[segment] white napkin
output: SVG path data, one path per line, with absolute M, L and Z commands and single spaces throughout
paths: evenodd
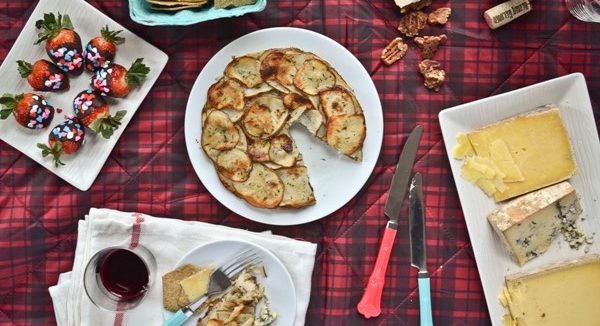
M 134 213 L 128 213 L 107 209 L 96 209 L 92 208 L 84 221 L 79 221 L 78 237 L 74 263 L 72 272 L 64 273 L 59 276 L 58 284 L 49 288 L 53 303 L 58 326 L 109 325 L 159 325 L 163 322 L 162 309 L 162 290 L 160 276 L 172 269 L 180 258 L 190 250 L 202 244 L 217 240 L 230 240 L 241 239 L 255 243 L 268 249 L 281 260 L 291 275 L 296 291 L 297 301 L 295 325 L 304 325 L 305 318 L 310 296 L 312 274 L 315 258 L 316 244 L 267 233 L 258 233 L 222 226 L 199 222 L 190 222 L 174 219 L 160 218 Z M 115 322 L 116 313 L 101 310 L 91 303 L 83 288 L 83 274 L 85 266 L 93 254 L 106 247 L 116 245 L 128 245 L 136 228 L 139 232 L 139 243 L 150 250 L 157 260 L 157 279 L 144 301 L 136 308 L 124 313 L 122 322 Z M 141 215 L 144 222 L 134 227 L 135 222 Z

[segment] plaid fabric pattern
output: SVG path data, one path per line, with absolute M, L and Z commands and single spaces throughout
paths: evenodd
M 600 24 L 583 23 L 570 16 L 563 1 L 535 1 L 531 12 L 499 30 L 489 30 L 482 17 L 483 11 L 495 5 L 496 1 L 434 1 L 433 8 L 448 6 L 453 10 L 449 23 L 442 27 L 427 27 L 421 35 L 447 33 L 449 41 L 436 56 L 447 70 L 447 84 L 437 93 L 425 89 L 418 71 L 419 53 L 411 40 L 409 52 L 402 61 L 390 67 L 383 66 L 379 58 L 382 47 L 399 34 L 396 30 L 400 15 L 392 0 L 271 0 L 263 12 L 233 19 L 213 21 L 187 27 L 148 27 L 135 24 L 129 19 L 127 0 L 91 0 L 91 4 L 169 54 L 170 60 L 162 75 L 126 130 L 91 189 L 85 193 L 76 190 L 5 143 L 0 141 L 0 325 L 55 325 L 54 314 L 47 288 L 56 283 L 59 273 L 70 270 L 73 261 L 77 222 L 92 207 L 105 207 L 188 220 L 197 220 L 259 231 L 270 229 L 275 233 L 319 243 L 319 250 L 313 277 L 312 294 L 307 320 L 307 325 L 418 325 L 419 315 L 416 271 L 409 267 L 407 221 L 402 221 L 388 269 L 380 317 L 366 320 L 356 313 L 356 307 L 374 263 L 385 223 L 383 210 L 388 188 L 401 147 L 412 128 L 421 123 L 425 130 L 415 168 L 424 175 L 427 225 L 428 263 L 430 267 L 434 321 L 436 325 L 489 325 L 490 321 L 458 198 L 444 148 L 437 116 L 442 109 L 573 72 L 582 72 L 586 77 L 598 126 L 600 114 Z M 305 225 L 290 227 L 272 227 L 251 222 L 232 213 L 210 195 L 195 175 L 185 150 L 183 126 L 187 96 L 198 74 L 211 56 L 232 40 L 251 31 L 274 26 L 292 26 L 310 29 L 331 37 L 349 49 L 369 71 L 378 89 L 385 116 L 384 145 L 377 165 L 366 185 L 347 205 L 324 219 Z M 34 7 L 33 0 L 0 0 L 0 60 L 4 59 Z

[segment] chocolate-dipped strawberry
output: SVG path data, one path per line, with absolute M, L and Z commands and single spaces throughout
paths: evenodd
M 76 152 L 82 144 L 85 136 L 85 130 L 83 124 L 76 118 L 68 118 L 67 120 L 56 126 L 50 132 L 48 139 L 48 144 L 38 143 L 37 146 L 42 152 L 42 156 L 45 157 L 51 154 L 56 168 L 60 165 L 66 165 L 59 159 L 63 154 L 68 155 Z
M 101 35 L 94 38 L 89 42 L 84 49 L 83 55 L 86 69 L 92 72 L 100 68 L 105 66 L 113 61 L 116 54 L 117 46 L 115 45 L 123 43 L 125 39 L 119 35 L 123 30 L 115 31 L 110 31 L 107 24 L 101 31 Z
M 45 60 L 38 60 L 33 65 L 25 61 L 20 60 L 17 61 L 19 74 L 24 78 L 27 78 L 28 83 L 36 90 L 41 91 L 55 91 L 68 90 L 70 86 L 68 76 L 54 64 L 52 62 Z
M 128 71 L 123 65 L 115 64 L 111 64 L 105 67 L 98 69 L 91 78 L 91 87 L 105 96 L 120 97 L 125 97 L 129 92 L 131 87 L 138 86 L 143 82 L 150 70 L 147 66 L 142 63 L 143 58 L 137 58 Z
M 105 99 L 97 91 L 87 90 L 79 93 L 75 98 L 73 102 L 73 108 L 76 116 L 84 125 L 97 133 L 100 133 L 103 137 L 107 139 L 111 137 L 115 129 L 117 129 L 121 123 L 122 118 L 125 116 L 126 112 L 125 110 L 118 111 L 114 117 L 109 114 L 109 106 Z
M 76 75 L 80 75 L 83 70 L 83 54 L 80 36 L 75 32 L 69 16 L 58 14 L 58 18 L 52 13 L 45 13 L 43 19 L 36 21 L 36 27 L 42 31 L 38 35 L 38 39 L 34 44 L 38 44 L 46 40 L 45 48 L 48 55 L 55 64 L 63 71 Z
M 46 102 L 44 96 L 30 93 L 16 95 L 6 94 L 0 97 L 0 104 L 5 108 L 0 111 L 0 118 L 4 120 L 8 118 L 12 112 L 18 124 L 30 129 L 41 129 L 46 127 L 51 123 L 55 111 L 53 107 Z

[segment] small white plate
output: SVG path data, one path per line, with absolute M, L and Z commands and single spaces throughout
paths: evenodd
M 266 295 L 270 303 L 271 310 L 279 315 L 272 326 L 294 325 L 296 310 L 296 294 L 293 282 L 289 273 L 280 260 L 269 251 L 262 247 L 252 243 L 244 241 L 225 240 L 212 242 L 193 249 L 188 253 L 177 263 L 176 268 L 187 263 L 202 266 L 221 266 L 228 263 L 227 259 L 245 250 L 252 248 L 262 259 L 268 277 L 257 276 L 257 281 L 264 286 Z M 186 322 L 183 326 L 194 326 L 200 316 L 194 316 Z M 173 313 L 163 309 L 163 315 L 165 319 L 169 318 Z
M 8 93 L 15 94 L 30 92 L 44 95 L 50 104 L 63 110 L 61 114 L 56 111 L 52 123 L 45 129 L 32 131 L 17 124 L 13 117 L 0 121 L 0 139 L 12 146 L 77 188 L 84 191 L 91 186 L 118 140 L 168 61 L 168 55 L 124 28 L 83 0 L 40 0 L 0 68 L 0 75 L 2 79 L 0 86 L 0 94 Z M 124 30 L 121 34 L 127 41 L 118 46 L 115 62 L 129 68 L 136 58 L 143 57 L 144 63 L 150 68 L 150 72 L 141 87 L 132 89 L 131 93 L 125 98 L 109 102 L 112 115 L 119 110 L 127 110 L 127 115 L 122 119 L 122 124 L 108 140 L 86 129 L 85 142 L 77 153 L 70 155 L 65 155 L 60 159 L 67 165 L 55 168 L 51 157 L 43 158 L 36 144 L 46 143 L 51 129 L 63 121 L 65 115 L 73 115 L 73 100 L 76 94 L 88 88 L 92 74 L 86 71 L 79 76 L 69 76 L 71 86 L 68 91 L 56 93 L 34 91 L 28 83 L 18 74 L 16 60 L 24 60 L 33 64 L 38 59 L 49 59 L 44 48 L 45 42 L 34 46 L 38 32 L 34 23 L 43 17 L 44 13 L 51 13 L 69 15 L 76 31 L 80 35 L 83 47 L 93 38 L 99 35 L 102 27 L 108 25 L 110 30 Z
M 368 179 L 377 161 L 383 139 L 383 115 L 377 91 L 369 75 L 360 62 L 345 48 L 330 38 L 314 32 L 297 28 L 280 27 L 261 30 L 243 36 L 232 42 L 219 51 L 206 65 L 197 78 L 189 97 L 186 110 L 185 125 L 185 137 L 188 154 L 196 173 L 205 187 L 215 198 L 232 211 L 251 220 L 272 225 L 294 225 L 310 222 L 331 214 L 352 199 Z M 262 209 L 251 206 L 225 188 L 221 183 L 211 161 L 205 155 L 199 146 L 201 135 L 201 112 L 206 100 L 208 88 L 221 76 L 232 57 L 273 48 L 285 48 L 295 47 L 312 52 L 329 62 L 353 89 L 364 111 L 367 129 L 367 133 L 363 148 L 363 162 L 356 162 L 339 154 L 301 128 L 292 128 L 292 135 L 302 153 L 315 194 L 317 204 L 301 209 Z
M 488 307 L 493 325 L 502 325 L 502 317 L 506 312 L 497 300 L 507 275 L 527 271 L 553 263 L 571 259 L 584 255 L 584 250 L 572 250 L 559 236 L 545 254 L 520 267 L 513 260 L 487 221 L 487 215 L 500 205 L 496 204 L 492 198 L 488 197 L 476 186 L 470 183 L 459 174 L 463 163 L 452 158 L 452 150 L 456 143 L 455 137 L 458 132 L 467 132 L 515 115 L 523 113 L 542 105 L 557 104 L 573 145 L 579 172 L 569 180 L 580 195 L 584 212 L 580 217 L 580 224 L 586 234 L 596 233 L 596 241 L 590 248 L 589 254 L 600 253 L 600 186 L 600 170 L 597 165 L 600 160 L 600 144 L 586 83 L 582 74 L 575 73 L 509 92 L 458 106 L 442 111 L 439 116 L 443 136 L 474 252 Z

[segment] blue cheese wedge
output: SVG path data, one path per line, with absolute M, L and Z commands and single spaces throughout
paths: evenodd
M 549 187 L 541 189 L 512 200 L 493 212 L 488 217 L 488 221 L 504 243 L 517 263 L 521 265 L 545 252 L 549 247 L 553 240 L 561 232 L 561 226 L 567 222 L 572 222 L 576 220 L 582 211 L 578 196 L 571 184 L 565 181 Z

